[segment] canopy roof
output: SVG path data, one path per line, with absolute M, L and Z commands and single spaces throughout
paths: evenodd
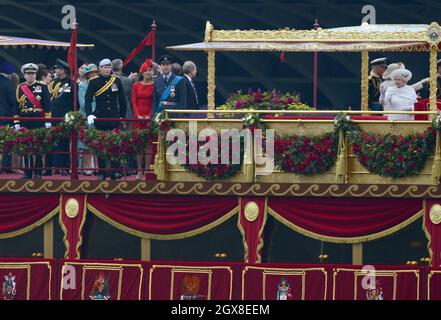
M 0 35 L 0 47 L 4 47 L 21 48 L 29 47 L 42 49 L 57 48 L 65 48 L 65 49 L 69 48 L 70 44 L 69 42 L 50 41 L 46 40 L 25 38 L 14 37 L 10 36 L 6 36 Z M 77 44 L 77 48 L 81 49 L 94 47 L 94 44 Z
M 219 51 L 291 51 L 304 52 L 315 51 L 338 52 L 383 51 L 428 51 L 431 45 L 439 45 L 441 31 L 441 27 L 435 22 L 429 25 L 422 24 L 398 25 L 371 25 L 364 23 L 360 26 L 345 27 L 328 29 L 306 30 L 283 29 L 279 30 L 215 30 L 211 24 L 207 22 L 204 42 L 168 47 L 173 50 L 196 51 L 212 50 Z

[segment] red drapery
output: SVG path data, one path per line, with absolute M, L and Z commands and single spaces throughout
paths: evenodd
M 441 266 L 441 201 L 433 200 L 427 200 L 426 205 L 426 210 L 424 220 L 424 230 L 429 240 L 429 252 L 431 260 L 431 265 L 436 266 Z
M 83 194 L 78 194 L 74 195 L 61 195 L 61 205 L 59 218 L 59 222 L 64 234 L 63 240 L 65 244 L 66 251 L 65 252 L 65 258 L 80 258 L 80 249 L 82 242 L 82 229 L 86 220 L 86 206 L 87 196 Z
M 57 212 L 59 204 L 59 195 L 53 194 L 19 195 L 8 194 L 0 196 L 0 239 L 5 238 L 14 237 L 30 231 L 41 225 L 52 218 Z
M 156 239 L 179 239 L 195 235 L 206 231 L 220 224 L 238 212 L 238 200 L 234 197 L 166 197 L 157 196 L 143 197 L 113 196 L 108 198 L 100 195 L 96 195 L 88 197 L 88 208 L 95 214 L 112 225 L 136 236 L 145 237 Z
M 268 203 L 269 211 L 274 217 L 293 229 L 308 236 L 325 241 L 354 243 L 372 240 L 394 233 L 422 216 L 423 201 L 419 199 L 367 199 L 291 198 L 269 198 Z
M 263 234 L 267 218 L 267 202 L 265 198 L 261 197 L 243 197 L 241 201 L 239 220 L 238 227 L 242 234 L 243 238 L 245 253 L 244 261 L 248 263 L 256 263 L 261 262 L 261 257 L 260 252 L 263 247 Z

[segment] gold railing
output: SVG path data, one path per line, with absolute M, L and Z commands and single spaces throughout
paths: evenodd
M 441 153 L 439 147 L 434 148 L 434 153 L 429 156 L 423 169 L 417 176 L 398 178 L 383 177 L 369 172 L 357 159 L 353 152 L 351 144 L 343 133 L 339 131 L 338 154 L 335 165 L 327 172 L 311 176 L 306 176 L 283 172 L 276 168 L 264 175 L 254 175 L 249 172 L 263 172 L 262 166 L 253 162 L 254 170 L 244 167 L 235 176 L 221 181 L 227 182 L 254 183 L 332 183 L 369 184 L 410 184 L 423 185 L 438 184 L 441 171 Z M 334 131 L 334 118 L 316 120 L 304 118 L 298 119 L 263 119 L 264 115 L 277 114 L 281 116 L 296 115 L 320 116 L 327 115 L 346 115 L 350 116 L 361 115 L 405 114 L 422 115 L 428 115 L 430 119 L 438 112 L 428 111 L 362 111 L 334 110 L 304 111 L 234 110 L 166 110 L 166 114 L 170 113 L 177 114 L 207 114 L 207 118 L 168 118 L 176 127 L 188 131 L 190 121 L 196 121 L 198 131 L 208 128 L 213 129 L 218 133 L 223 129 L 241 129 L 243 125 L 242 119 L 238 118 L 229 119 L 212 117 L 212 115 L 234 114 L 237 116 L 249 114 L 261 114 L 261 118 L 267 129 L 274 129 L 276 135 L 284 136 L 303 135 L 312 136 Z M 387 133 L 407 135 L 408 134 L 423 133 L 431 124 L 430 120 L 407 121 L 403 120 L 374 120 L 360 119 L 351 121 L 357 124 L 361 130 L 371 133 L 387 134 Z M 205 180 L 193 173 L 187 171 L 180 165 L 171 165 L 166 162 L 166 147 L 161 145 L 162 149 L 156 158 L 155 165 L 157 169 L 159 165 L 163 168 L 157 179 L 164 181 L 200 182 Z M 440 138 L 438 133 L 436 143 L 438 147 Z M 254 154 L 253 161 L 256 156 L 263 156 Z

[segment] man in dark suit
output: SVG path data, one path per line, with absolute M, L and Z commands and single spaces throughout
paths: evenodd
M 163 74 L 157 77 L 154 83 L 153 106 L 153 114 L 155 115 L 166 109 L 187 109 L 186 92 L 185 84 L 182 77 L 173 74 L 171 71 L 172 58 L 166 55 L 161 57 L 159 60 L 160 67 Z M 170 117 L 184 117 L 184 115 L 173 114 L 169 114 Z
M 14 66 L 10 64 L 6 63 L 0 63 L 0 117 L 11 117 L 18 113 L 18 105 L 15 96 L 15 89 L 13 84 L 9 77 L 15 70 Z M 11 155 L 7 153 L 3 153 L 1 165 L 3 167 L 11 167 Z M 2 120 L 0 123 L 1 126 L 9 124 L 12 124 L 12 121 Z M 3 170 L 8 173 L 13 171 L 10 169 Z
M 186 88 L 187 104 L 187 109 L 198 109 L 199 107 L 199 101 L 197 91 L 194 82 L 194 80 L 197 74 L 197 68 L 195 64 L 191 61 L 186 61 L 183 66 L 184 80 L 184 81 Z

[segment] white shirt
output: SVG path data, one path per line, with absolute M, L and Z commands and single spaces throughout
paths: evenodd
M 399 88 L 394 85 L 386 89 L 384 101 L 387 104 L 390 111 L 414 111 L 414 103 L 417 102 L 417 96 L 414 88 L 408 85 Z M 388 114 L 388 120 L 414 120 L 414 116 L 407 114 Z

